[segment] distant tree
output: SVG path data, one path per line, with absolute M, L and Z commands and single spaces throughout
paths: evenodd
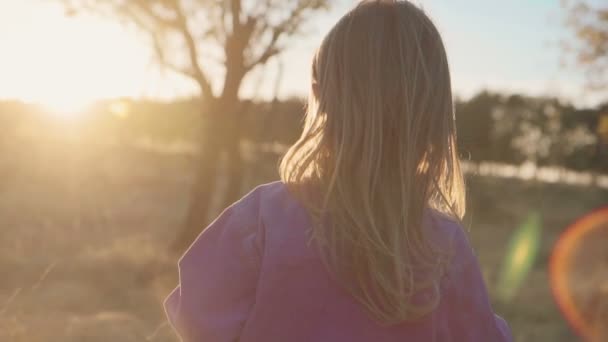
M 566 19 L 565 23 L 573 35 L 574 39 L 566 39 L 564 42 L 566 51 L 573 53 L 576 58 L 576 64 L 581 67 L 586 71 L 587 78 L 590 89 L 599 90 L 608 88 L 608 3 L 604 1 L 602 5 L 592 5 L 590 1 L 580 0 L 562 0 L 562 5 L 566 14 Z
M 220 195 L 223 199 L 221 204 L 226 205 L 236 200 L 240 193 L 244 165 L 240 150 L 242 104 L 239 100 L 239 93 L 244 77 L 252 70 L 266 63 L 286 49 L 287 39 L 302 34 L 306 23 L 316 13 L 327 8 L 332 0 L 73 0 L 62 0 L 68 13 L 75 14 L 81 11 L 95 12 L 134 26 L 147 35 L 161 66 L 193 80 L 198 87 L 201 101 L 201 113 L 204 118 L 200 138 L 201 151 L 191 205 L 186 223 L 172 247 L 173 251 L 180 251 L 189 244 L 207 222 L 210 205 L 214 197 Z M 228 180 L 227 191 L 222 195 L 217 193 L 218 162 L 222 153 L 226 162 L 223 174 Z M 223 76 L 217 78 L 210 76 L 213 71 Z
M 476 161 L 492 160 L 492 133 L 494 124 L 492 115 L 495 109 L 500 103 L 501 99 L 500 95 L 483 91 L 467 101 L 456 101 L 456 121 L 458 133 L 458 139 L 459 149 L 464 159 Z
M 591 109 L 578 109 L 570 107 L 563 111 L 561 122 L 563 127 L 559 140 L 562 146 L 561 151 L 563 157 L 560 164 L 570 169 L 581 170 L 596 170 L 601 171 L 599 161 L 596 155 L 597 138 L 594 133 L 594 129 L 597 125 L 598 117 L 598 111 Z

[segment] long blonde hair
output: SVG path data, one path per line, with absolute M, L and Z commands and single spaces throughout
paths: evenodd
M 390 324 L 418 318 L 434 310 L 440 299 L 439 282 L 445 267 L 446 253 L 432 243 L 422 222 L 427 209 L 433 209 L 459 220 L 464 212 L 464 187 L 456 150 L 456 136 L 450 76 L 446 54 L 440 35 L 430 19 L 417 7 L 406 1 L 363 1 L 338 21 L 324 39 L 313 60 L 312 73 L 312 87 L 303 134 L 287 153 L 280 165 L 281 178 L 304 203 L 314 220 L 311 239 L 321 248 L 323 259 L 337 278 L 377 321 Z M 303 189 L 317 189 L 321 197 L 315 198 L 303 195 Z M 426 300 L 420 300 L 415 295 L 424 292 Z

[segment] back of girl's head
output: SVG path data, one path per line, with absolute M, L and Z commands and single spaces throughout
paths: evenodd
M 433 245 L 422 223 L 424 213 L 429 207 L 458 219 L 464 212 L 464 190 L 455 146 L 456 138 L 450 77 L 447 59 L 441 38 L 435 26 L 422 10 L 406 1 L 377 0 L 362 2 L 339 20 L 324 39 L 313 60 L 311 92 L 303 135 L 282 160 L 281 177 L 287 185 L 308 184 L 321 191 L 323 198 L 304 202 L 317 223 L 312 229 L 312 238 L 321 248 L 325 261 L 344 286 L 364 305 L 372 316 L 382 322 L 393 323 L 422 316 L 433 310 L 439 301 L 438 285 L 443 268 L 444 254 Z M 414 295 L 420 291 L 428 291 L 433 294 L 428 301 L 414 301 Z M 322 225 L 320 217 L 327 214 L 331 219 Z

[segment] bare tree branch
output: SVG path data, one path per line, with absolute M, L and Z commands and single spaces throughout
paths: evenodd
M 178 1 L 173 1 L 173 7 L 176 13 L 176 18 L 178 25 L 180 31 L 186 44 L 191 68 L 196 81 L 200 86 L 204 97 L 210 97 L 214 95 L 210 84 L 199 63 L 199 55 L 196 43 L 190 31 L 189 31 L 187 19 Z
M 240 30 L 241 24 L 240 19 L 242 6 L 241 8 L 241 0 L 230 0 L 231 9 L 232 23 L 232 33 L 235 34 Z
M 127 6 L 130 4 L 137 9 L 138 9 L 153 20 L 160 26 L 171 28 L 177 27 L 178 23 L 175 18 L 168 18 L 164 17 L 154 10 L 155 6 L 161 6 L 162 2 L 156 1 L 138 0 L 134 0 L 125 4 Z
M 278 45 L 279 40 L 284 36 L 290 36 L 296 34 L 298 30 L 302 28 L 302 24 L 307 18 L 308 12 L 319 9 L 326 6 L 326 2 L 318 0 L 299 0 L 284 19 L 275 25 L 271 25 L 262 19 L 255 22 L 261 27 L 257 28 L 261 35 L 269 31 L 270 33 L 270 39 L 260 53 L 256 56 L 251 56 L 246 64 L 246 70 L 251 70 L 256 66 L 267 62 L 273 57 L 281 53 L 285 48 Z M 265 3 L 268 6 L 273 4 L 273 0 L 266 0 Z
M 196 79 L 196 75 L 190 70 L 176 65 L 171 62 L 166 58 L 165 54 L 165 50 L 162 42 L 162 38 L 157 35 L 151 34 L 150 33 L 155 53 L 159 63 L 165 68 L 176 73 L 180 74 L 193 79 Z
M 298 34 L 307 19 L 311 18 L 309 14 L 325 8 L 331 0 L 249 0 L 245 2 L 241 0 L 56 0 L 64 3 L 67 9 L 77 8 L 83 11 L 94 12 L 104 12 L 106 16 L 116 14 L 120 20 L 134 25 L 149 36 L 152 48 L 161 66 L 197 81 L 203 96 L 213 96 L 211 83 L 207 75 L 210 66 L 203 66 L 203 61 L 210 61 L 201 55 L 203 44 L 210 44 L 208 50 L 223 51 L 225 60 L 222 62 L 226 76 L 231 78 L 229 84 L 238 88 L 246 73 L 258 65 L 264 64 L 286 49 L 283 39 Z M 181 51 L 186 58 L 181 62 L 176 63 L 174 51 Z M 183 44 L 181 48 L 175 45 L 176 38 Z

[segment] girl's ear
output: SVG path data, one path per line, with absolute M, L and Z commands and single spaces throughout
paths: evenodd
M 314 97 L 318 99 L 319 95 L 319 91 L 320 91 L 319 87 L 319 83 L 315 81 L 313 81 L 312 85 L 312 89 Z

